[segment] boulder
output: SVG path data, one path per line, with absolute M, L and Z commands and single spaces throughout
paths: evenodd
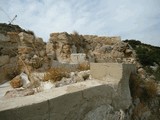
M 8 63 L 9 63 L 10 59 L 8 55 L 3 55 L 5 56 L 0 56 L 0 67 Z
M 117 50 L 112 50 L 111 55 L 113 58 L 123 58 L 124 57 L 124 53 L 123 52 L 115 51 Z
M 133 51 L 130 49 L 126 49 L 125 52 L 127 54 L 132 54 Z

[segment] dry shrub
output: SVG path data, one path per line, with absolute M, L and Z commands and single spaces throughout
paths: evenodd
M 130 78 L 130 82 L 129 80 L 130 84 L 129 82 L 130 89 L 131 95 L 133 98 L 134 99 L 139 98 L 141 95 L 142 91 L 140 87 L 141 81 L 136 74 L 131 74 Z
M 146 95 L 147 98 L 152 98 L 156 97 L 157 93 L 157 90 L 158 86 L 156 82 L 152 80 L 151 82 L 151 80 L 146 82 L 145 83 L 145 88 L 144 88 Z
M 67 76 L 67 71 L 63 68 L 52 68 L 48 70 L 44 77 L 44 81 L 46 81 L 50 80 L 54 82 L 59 81 L 62 79 L 62 78 Z
M 20 76 L 19 75 L 17 76 L 10 81 L 10 85 L 14 88 L 18 88 L 22 86 L 22 82 Z
M 138 75 L 132 74 L 130 77 L 130 85 L 131 97 L 132 95 L 133 99 L 138 98 L 140 98 L 141 101 L 146 102 L 151 98 L 155 97 L 157 94 L 157 83 L 154 81 L 144 81 L 139 78 L 141 77 L 136 76 Z
M 138 118 L 142 118 L 141 117 L 144 112 L 150 111 L 149 110 L 148 106 L 143 103 L 140 103 L 133 109 L 132 118 L 134 120 Z
M 89 70 L 90 68 L 90 67 L 89 63 L 83 62 L 85 63 L 80 63 L 78 66 L 78 70 L 81 71 Z

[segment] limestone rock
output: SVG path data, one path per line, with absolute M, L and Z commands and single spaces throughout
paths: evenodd
M 34 90 L 30 89 L 18 89 L 20 90 L 15 90 L 7 91 L 5 95 L 6 98 L 21 97 L 31 95 L 35 94 L 34 93 Z
M 80 71 L 78 74 L 79 77 L 84 79 L 85 80 L 89 78 L 90 74 L 90 70 L 86 70 L 88 71 Z
M 55 87 L 55 86 L 51 81 L 47 81 L 45 82 L 41 82 L 40 88 L 43 92 L 43 90 L 48 90 Z
M 9 63 L 10 60 L 8 55 L 3 55 L 5 56 L 0 56 L 0 67 L 8 63 Z
M 58 39 L 65 40 L 67 40 L 68 33 L 64 32 L 58 35 Z
M 20 40 L 23 41 L 24 41 L 28 43 L 33 43 L 34 39 L 34 36 L 26 33 L 25 32 L 21 32 L 20 34 L 19 32 Z
M 71 54 L 70 59 L 71 57 L 71 61 L 69 62 L 76 64 L 84 63 L 86 60 L 86 54 L 82 53 L 73 53 L 75 54 Z
M 48 42 L 46 46 L 46 52 L 47 54 L 52 53 L 53 49 L 53 44 L 49 42 Z
M 43 57 L 45 56 L 46 52 L 43 50 L 42 49 L 39 53 L 40 56 Z
M 23 85 L 23 87 L 27 86 L 30 82 L 28 78 L 28 75 L 22 72 L 20 75 L 21 80 Z
M 0 33 L 0 41 L 4 41 L 2 42 L 6 41 L 4 42 L 10 41 L 10 37 L 9 36 L 5 36 L 5 35 Z
M 43 72 L 32 72 L 30 75 L 31 78 L 36 81 L 44 81 L 44 79 L 45 73 Z
M 88 112 L 85 116 L 83 120 L 124 120 L 125 114 L 122 110 L 118 111 L 114 111 L 112 106 L 108 105 L 102 105 Z
M 32 52 L 33 50 L 33 48 L 31 47 L 23 46 L 19 46 L 18 49 L 19 54 L 23 54 Z
M 127 47 L 127 43 L 121 42 L 116 43 L 113 47 L 114 50 L 121 52 L 125 52 L 125 51 Z

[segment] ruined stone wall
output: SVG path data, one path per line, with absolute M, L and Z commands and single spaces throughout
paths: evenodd
M 49 42 L 47 43 L 46 50 L 47 54 L 50 55 L 53 60 L 58 60 L 59 62 L 66 63 L 72 63 L 72 61 L 71 59 L 79 55 L 79 58 L 82 58 L 82 54 L 86 54 L 86 58 L 83 60 L 82 61 L 86 60 L 90 62 L 99 62 L 97 63 L 113 62 L 127 63 L 128 62 L 133 63 L 135 62 L 133 58 L 134 58 L 134 54 L 132 48 L 126 43 L 122 42 L 120 37 L 119 36 L 111 37 L 105 37 L 90 35 L 79 35 L 78 33 L 70 34 L 64 32 L 62 33 L 51 33 L 50 36 Z M 80 62 L 81 64 L 81 60 L 79 60 Z
M 0 34 L 0 69 L 1 73 L 0 84 L 4 80 L 11 79 L 16 76 L 20 72 L 24 72 L 28 74 L 33 71 L 44 71 L 53 66 L 53 61 L 55 60 L 61 63 L 74 64 L 88 63 L 92 62 L 101 63 L 111 62 L 120 63 L 135 63 L 135 56 L 131 47 L 126 43 L 122 42 L 120 37 L 117 36 L 113 37 L 108 37 L 89 35 L 80 35 L 77 33 L 69 34 L 65 32 L 59 33 L 51 33 L 49 41 L 45 44 L 42 39 L 35 36 L 33 32 L 24 30 L 17 26 L 11 25 L 0 25 L 1 29 Z
M 17 75 L 21 73 L 19 72 L 25 71 L 26 73 L 30 71 L 35 68 L 36 69 L 42 67 L 42 62 L 44 63 L 46 54 L 45 49 L 45 44 L 41 38 L 36 38 L 32 32 L 27 32 L 19 27 L 19 26 L 3 24 L 0 24 L 0 67 L 0 84 L 6 81 L 6 80 L 10 80 Z
M 19 40 L 18 33 L 16 32 L 9 32 L 5 34 L 0 33 L 0 83 L 4 81 L 2 80 L 8 79 L 13 76 L 15 68 L 17 67 L 17 60 L 18 48 L 18 44 Z

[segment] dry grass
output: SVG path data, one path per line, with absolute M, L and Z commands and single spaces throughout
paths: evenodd
M 146 95 L 147 98 L 152 98 L 156 97 L 157 93 L 157 90 L 158 86 L 156 82 L 152 80 L 153 81 L 148 81 L 144 83 L 145 87 L 145 90 L 144 88 Z
M 44 81 L 46 81 L 50 80 L 54 82 L 59 81 L 64 77 L 68 76 L 67 75 L 67 71 L 65 69 L 61 68 L 52 68 L 48 70 L 44 77 Z
M 133 110 L 132 117 L 133 120 L 137 119 L 138 117 L 138 119 L 141 118 L 142 114 L 145 112 L 150 111 L 148 107 L 148 106 L 143 103 L 139 103 Z
M 131 95 L 133 99 L 139 98 L 141 95 L 142 91 L 140 87 L 141 81 L 136 74 L 131 74 L 130 79 L 130 85 L 129 83 L 130 87 Z
M 84 63 L 79 64 L 78 68 L 76 68 L 80 71 L 89 70 L 90 68 L 90 67 L 89 63 L 84 62 Z
M 135 75 L 131 75 L 130 80 L 130 87 L 131 95 L 133 99 L 138 98 L 140 98 L 141 101 L 146 102 L 151 98 L 152 98 L 156 97 L 157 93 L 157 83 L 154 81 L 149 80 L 151 81 L 144 81 L 139 78 L 141 77 L 138 77 L 138 76 L 134 74 Z

